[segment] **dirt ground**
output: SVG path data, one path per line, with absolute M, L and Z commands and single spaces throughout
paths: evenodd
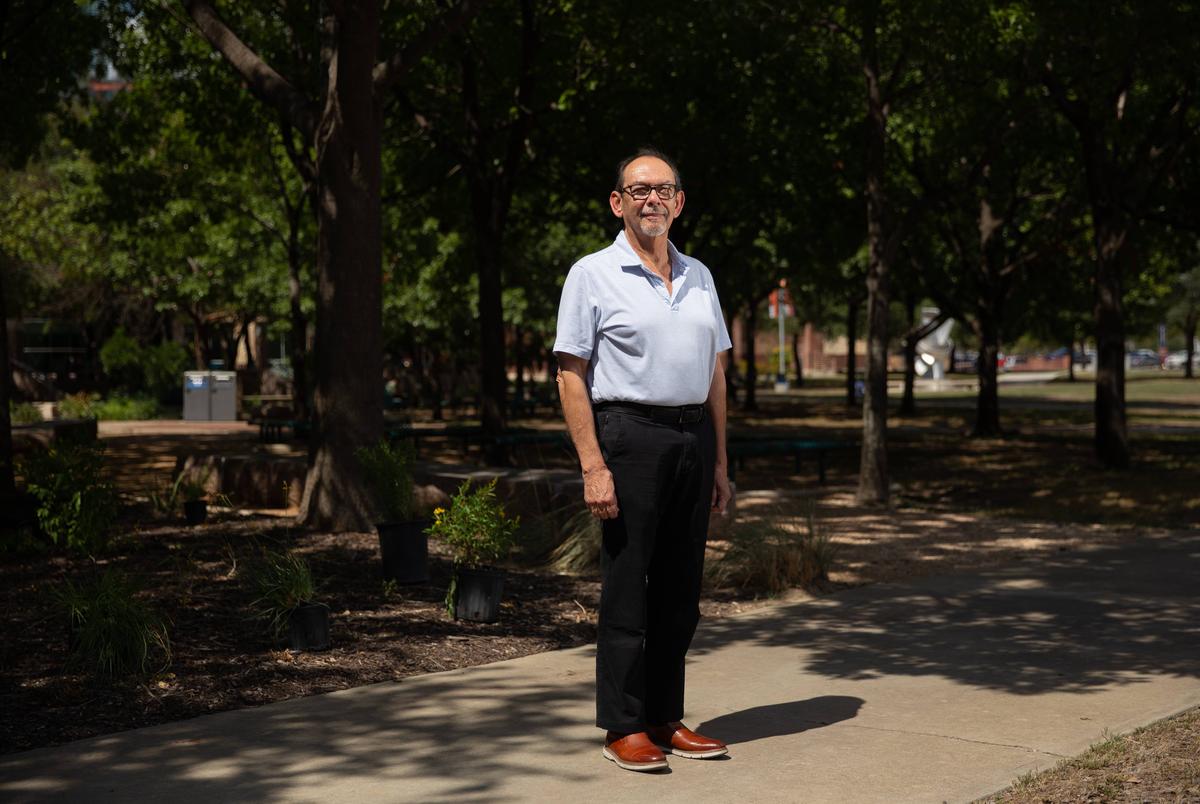
M 0 752 L 18 751 L 115 731 L 587 643 L 594 638 L 599 586 L 595 578 L 558 575 L 530 564 L 507 567 L 501 622 L 489 625 L 454 621 L 441 605 L 451 565 L 436 543 L 431 544 L 431 581 L 413 587 L 386 587 L 380 579 L 375 534 L 324 534 L 294 528 L 288 518 L 226 511 L 204 526 L 188 528 L 179 520 L 154 522 L 145 507 L 132 509 L 114 549 L 94 567 L 82 557 L 0 555 L 0 599 L 7 614 L 7 638 L 0 649 Z M 1107 473 L 1092 465 L 1089 435 L 1070 420 L 1035 410 L 1008 412 L 1004 439 L 965 440 L 969 407 L 924 405 L 920 416 L 894 419 L 891 455 L 893 501 L 889 508 L 862 508 L 853 501 L 858 456 L 852 449 L 830 458 L 827 485 L 819 485 L 810 462 L 796 468 L 788 457 L 754 459 L 738 469 L 739 528 L 784 521 L 800 524 L 802 512 L 814 502 L 818 525 L 839 545 L 828 585 L 819 591 L 789 590 L 787 598 L 832 593 L 850 586 L 985 569 L 1106 543 L 1147 538 L 1200 523 L 1200 467 L 1194 434 L 1136 433 L 1134 471 Z M 49 594 L 63 579 L 115 566 L 142 583 L 146 600 L 169 618 L 173 652 L 171 665 L 145 679 L 105 682 L 67 668 L 67 626 Z M 265 546 L 293 548 L 306 556 L 320 585 L 320 599 L 332 608 L 332 650 L 292 655 L 248 614 L 252 596 L 238 571 Z M 253 430 L 235 428 L 231 433 L 142 435 L 117 431 L 106 438 L 114 477 L 131 501 L 165 482 L 178 456 L 192 450 L 257 450 Z M 859 420 L 835 399 L 768 400 L 755 416 L 735 413 L 731 428 L 855 439 Z M 718 617 L 764 604 L 755 590 L 709 589 L 701 605 L 705 617 Z M 531 465 L 570 466 L 570 455 L 542 451 L 521 457 Z M 463 460 L 455 447 L 422 458 Z M 710 556 L 720 556 L 727 545 L 715 541 Z

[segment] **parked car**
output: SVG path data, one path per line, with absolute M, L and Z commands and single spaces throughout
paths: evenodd
M 1149 349 L 1138 349 L 1127 353 L 1128 364 L 1131 368 L 1148 367 L 1160 367 L 1160 358 L 1157 352 Z
M 1163 363 L 1163 368 L 1169 370 L 1178 370 L 1184 368 L 1187 360 L 1187 354 L 1186 350 L 1179 350 L 1169 354 Z M 1193 355 L 1192 364 L 1194 368 L 1200 368 L 1200 350 L 1196 350 Z

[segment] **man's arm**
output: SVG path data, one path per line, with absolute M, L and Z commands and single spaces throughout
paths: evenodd
M 601 519 L 615 518 L 619 512 L 612 476 L 605 463 L 597 440 L 592 409 L 586 384 L 587 360 L 560 352 L 556 353 L 559 360 L 559 370 L 556 377 L 562 406 L 567 426 L 581 463 L 583 474 L 585 503 L 595 516 Z
M 732 495 L 727 473 L 728 469 L 727 460 L 726 433 L 727 404 L 725 374 L 723 364 L 724 352 L 718 354 L 708 395 L 705 405 L 713 423 L 716 443 L 716 460 L 712 501 L 712 510 L 723 514 Z

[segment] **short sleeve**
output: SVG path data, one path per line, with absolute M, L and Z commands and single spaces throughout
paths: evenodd
M 563 286 L 558 313 L 556 337 L 553 349 L 554 353 L 564 353 L 590 361 L 594 348 L 598 323 L 598 311 L 591 294 L 585 268 L 577 263 L 570 270 Z
M 718 354 L 727 350 L 732 349 L 732 342 L 727 327 L 717 292 L 715 281 L 712 281 L 710 273 L 710 286 L 712 290 L 711 295 L 713 311 L 717 326 L 717 344 L 716 351 Z

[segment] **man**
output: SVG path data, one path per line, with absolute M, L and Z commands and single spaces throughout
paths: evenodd
M 597 649 L 597 725 L 607 730 L 603 755 L 624 769 L 642 771 L 667 768 L 664 749 L 684 758 L 707 758 L 728 753 L 723 742 L 695 734 L 683 725 L 684 659 L 699 619 L 699 598 L 710 508 L 723 513 L 730 497 L 725 448 L 726 390 L 719 354 L 731 347 L 712 276 L 703 263 L 679 253 L 666 237 L 685 200 L 678 171 L 665 155 L 646 148 L 620 163 L 609 206 L 624 228 L 609 247 L 581 259 L 571 269 L 563 288 L 554 350 L 559 360 L 558 384 L 565 418 L 583 468 L 585 504 L 603 522 L 602 586 Z

